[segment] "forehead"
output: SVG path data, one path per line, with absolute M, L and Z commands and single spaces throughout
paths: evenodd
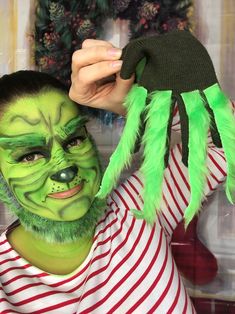
M 1 119 L 0 128 L 0 133 L 9 135 L 9 136 L 17 134 L 32 132 L 36 132 L 43 129 L 48 131 L 49 129 L 62 126 L 75 117 L 79 116 L 79 110 L 77 105 L 72 102 L 66 94 L 55 90 L 40 93 L 36 95 L 23 97 L 14 101 L 8 106 Z

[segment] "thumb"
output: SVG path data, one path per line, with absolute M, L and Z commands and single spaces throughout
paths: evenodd
M 123 79 L 120 77 L 120 73 L 118 73 L 116 77 L 116 81 L 112 91 L 109 96 L 110 102 L 111 103 L 113 104 L 113 108 L 109 108 L 110 110 L 122 115 L 125 115 L 126 113 L 125 109 L 123 105 L 125 98 L 130 90 L 134 82 L 135 77 L 132 74 L 131 78 L 127 79 Z

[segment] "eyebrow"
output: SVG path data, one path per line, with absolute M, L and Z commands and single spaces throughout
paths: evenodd
M 85 116 L 78 116 L 78 117 L 71 119 L 65 126 L 61 128 L 64 133 L 68 136 L 74 133 L 77 129 L 82 127 L 88 122 L 88 118 Z
M 45 146 L 46 144 L 46 139 L 34 133 L 30 133 L 32 134 L 25 134 L 12 137 L 8 136 L 2 136 L 0 133 L 0 147 L 4 148 L 5 149 L 11 149 L 21 147 L 36 147 Z M 74 118 L 67 122 L 67 124 L 63 127 L 61 127 L 62 131 L 66 134 L 66 136 L 72 135 L 77 129 L 83 127 L 88 120 L 89 119 L 85 116 L 79 116 L 75 118 Z
M 33 126 L 39 124 L 41 121 L 41 119 L 38 119 L 38 118 L 30 120 L 29 117 L 28 117 L 25 115 L 17 115 L 13 116 L 10 120 L 10 124 L 11 123 L 15 122 L 16 119 L 19 119 L 28 124 Z
M 24 146 L 30 147 L 34 147 L 43 146 L 46 144 L 46 140 L 45 138 L 40 136 L 37 134 L 31 133 L 33 134 L 25 134 L 12 137 L 1 137 L 1 134 L 0 137 L 0 146 L 5 149 L 10 149 L 20 147 L 26 147 Z

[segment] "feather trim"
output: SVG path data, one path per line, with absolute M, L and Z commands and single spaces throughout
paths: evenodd
M 139 211 L 134 209 L 132 211 L 137 218 L 144 219 L 150 224 L 154 223 L 156 216 L 156 210 L 159 209 L 162 196 L 162 184 L 164 171 L 165 167 L 164 158 L 166 150 L 166 142 L 169 119 L 171 107 L 171 99 L 172 91 L 158 91 L 150 94 L 151 101 L 147 107 L 147 113 L 146 120 L 147 120 L 145 132 L 143 139 L 144 147 L 144 161 L 141 170 L 144 175 L 144 188 L 143 192 L 144 206 L 143 210 Z
M 203 91 L 210 107 L 213 111 L 215 118 L 215 120 L 220 136 L 227 164 L 227 174 L 226 187 L 225 189 L 228 200 L 233 204 L 235 203 L 235 160 L 234 156 L 235 148 L 235 119 L 232 111 L 231 102 L 225 94 L 223 93 L 218 84 L 214 84 L 208 88 Z
M 206 163 L 207 151 L 207 136 L 209 128 L 210 120 L 209 114 L 205 107 L 204 101 L 200 94 L 198 90 L 192 92 L 182 93 L 181 95 L 184 102 L 189 121 L 189 138 L 188 149 L 189 147 L 188 164 L 189 181 L 190 185 L 191 193 L 189 204 L 184 213 L 185 225 L 187 226 L 194 216 L 199 210 L 201 206 L 202 199 L 204 198 L 204 191 L 206 180 L 206 176 L 208 172 Z
M 124 167 L 130 164 L 136 141 L 139 131 L 141 119 L 141 114 L 144 110 L 146 105 L 147 91 L 146 89 L 137 85 L 134 85 L 131 90 L 128 94 L 125 101 L 124 105 L 127 109 L 127 113 L 126 124 L 124 128 L 122 136 L 116 149 L 112 155 L 108 166 L 105 172 L 102 180 L 100 189 L 96 196 L 99 198 L 104 198 L 110 193 L 112 189 L 116 184 L 119 176 L 121 172 Z

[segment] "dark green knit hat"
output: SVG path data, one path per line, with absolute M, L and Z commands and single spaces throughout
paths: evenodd
M 132 41 L 124 48 L 122 57 L 123 61 L 121 72 L 121 78 L 128 79 L 136 72 L 136 83 L 128 94 L 124 104 L 128 113 L 124 131 L 116 150 L 111 157 L 109 165 L 105 173 L 98 196 L 103 198 L 109 193 L 116 182 L 123 167 L 129 163 L 139 136 L 144 146 L 144 160 L 141 167 L 145 180 L 143 195 L 144 203 L 143 211 L 134 211 L 136 216 L 145 219 L 149 222 L 153 222 L 161 200 L 161 191 L 164 169 L 168 162 L 169 147 L 171 126 L 174 108 L 177 104 L 179 109 L 182 139 L 182 161 L 188 167 L 191 192 L 191 198 L 184 217 L 187 225 L 200 208 L 203 197 L 207 172 L 206 160 L 207 152 L 207 135 L 209 127 L 215 145 L 219 147 L 223 146 L 228 167 L 227 173 L 226 192 L 228 198 L 232 203 L 235 199 L 235 160 L 233 156 L 235 149 L 235 123 L 229 99 L 223 93 L 218 83 L 213 65 L 208 53 L 205 48 L 190 32 L 177 30 L 166 34 L 136 39 Z M 141 129 L 143 134 L 139 135 Z

